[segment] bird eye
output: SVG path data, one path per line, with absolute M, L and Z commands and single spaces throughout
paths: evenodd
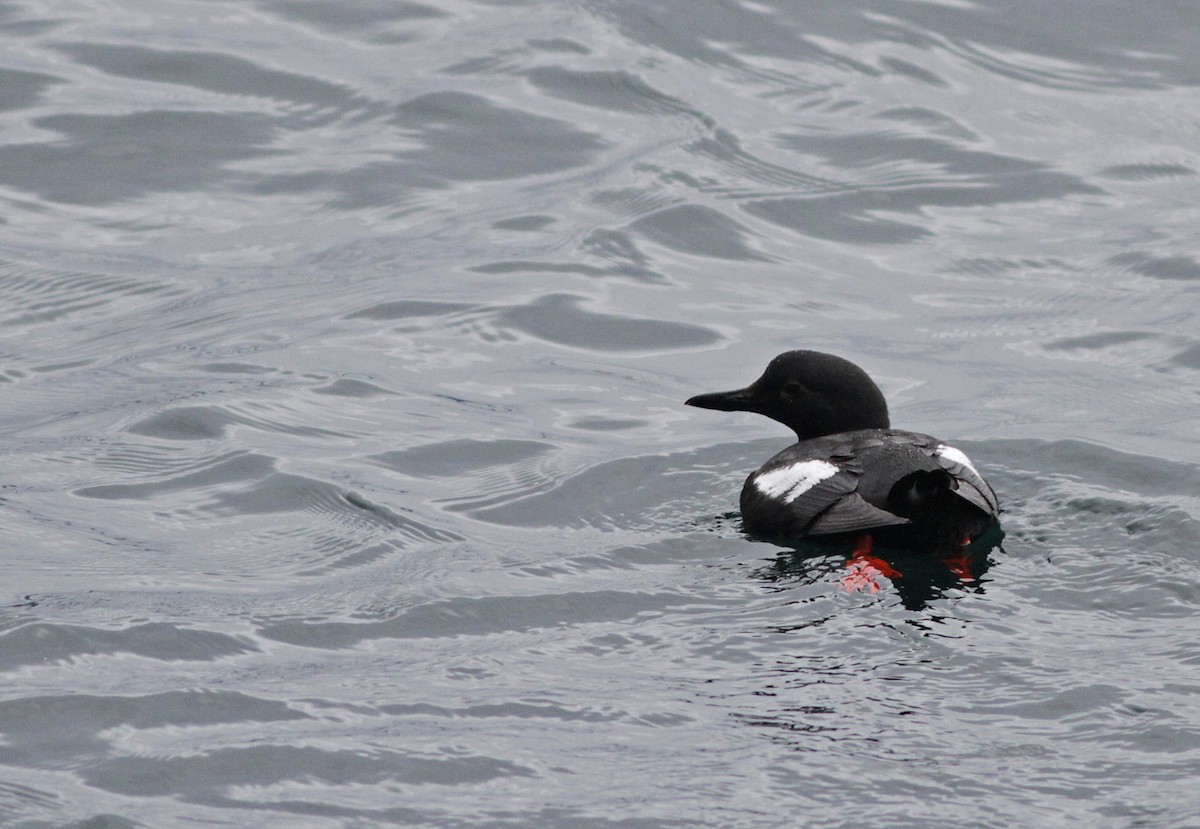
M 781 391 L 783 396 L 790 400 L 796 399 L 802 395 L 805 389 L 802 383 L 792 380 L 784 384 Z

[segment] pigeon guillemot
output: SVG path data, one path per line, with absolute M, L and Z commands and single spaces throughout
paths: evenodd
M 685 404 L 720 411 L 748 411 L 765 415 L 794 430 L 799 442 L 780 452 L 747 478 L 739 502 L 746 530 L 778 539 L 870 532 L 905 547 L 944 554 L 960 549 L 993 526 L 1000 508 L 995 494 L 964 452 L 928 435 L 890 428 L 887 406 L 881 390 L 862 369 L 842 357 L 801 349 L 776 356 L 759 379 L 743 390 L 697 395 Z

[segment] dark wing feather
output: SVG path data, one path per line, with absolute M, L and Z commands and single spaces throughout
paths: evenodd
M 933 456 L 940 466 L 952 475 L 958 484 L 957 494 L 989 515 L 996 516 L 999 511 L 998 499 L 993 489 L 981 476 L 962 451 L 941 443 L 934 448 Z
M 918 488 L 930 480 L 912 477 L 945 472 L 947 490 L 987 516 L 995 517 L 1000 509 L 995 494 L 964 453 L 927 435 L 900 430 L 863 430 L 809 439 L 785 449 L 748 477 L 740 497 L 745 529 L 761 534 L 794 537 L 848 533 L 952 518 L 921 504 L 929 495 L 914 491 L 917 501 L 906 500 L 909 491 L 895 492 L 906 483 Z
M 836 442 L 816 439 L 791 447 L 773 458 L 747 479 L 741 495 L 742 516 L 748 530 L 765 534 L 795 536 L 833 534 L 908 523 L 906 519 L 873 506 L 856 493 L 863 473 L 861 461 L 852 455 L 836 453 L 840 446 Z M 808 485 L 781 492 L 764 492 L 759 480 L 783 470 L 810 463 L 824 464 L 837 469 L 832 474 Z
M 809 525 L 807 533 L 811 535 L 823 535 L 859 531 L 888 526 L 897 526 L 910 523 L 908 519 L 873 506 L 856 493 L 851 493 L 836 501 Z

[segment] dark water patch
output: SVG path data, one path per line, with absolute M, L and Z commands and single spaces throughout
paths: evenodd
M 1200 279 L 1200 264 L 1193 257 L 1184 255 L 1161 257 L 1139 252 L 1129 252 L 1110 257 L 1109 263 L 1124 268 L 1133 273 L 1160 279 L 1188 281 Z
M 542 51 L 550 53 L 588 55 L 593 52 L 584 44 L 572 39 L 564 37 L 553 37 L 551 38 L 536 38 L 528 41 L 530 46 Z
M 174 727 L 219 726 L 226 724 L 282 722 L 309 719 L 308 715 L 282 702 L 231 691 L 188 690 L 133 696 L 83 694 L 45 695 L 0 701 L 0 730 L 8 738 L 0 748 L 0 762 L 45 769 L 86 756 L 104 756 L 111 746 L 103 734 L 109 730 L 125 727 L 144 730 Z
M 950 87 L 949 83 L 935 73 L 909 61 L 891 57 L 885 57 L 880 60 L 880 65 L 891 73 L 914 80 L 927 85 L 940 88 Z
M 33 106 L 41 99 L 43 92 L 55 85 L 63 83 L 63 79 L 49 75 L 6 68 L 0 68 L 0 111 L 18 110 Z
M 673 579 L 680 571 L 680 564 L 689 567 L 697 563 L 707 564 L 730 557 L 742 564 L 741 554 L 747 551 L 729 547 L 728 541 L 744 547 L 745 535 L 741 533 L 740 516 L 728 516 L 737 520 L 724 527 L 697 521 L 693 522 L 682 532 L 644 543 L 578 552 L 540 559 L 511 568 L 509 572 L 519 578 L 539 581 L 578 577 L 591 578 L 605 572 L 635 574 L 648 577 L 655 571 L 666 574 L 668 588 L 677 587 Z M 595 652 L 595 640 L 589 640 L 588 651 Z M 606 638 L 612 635 L 611 631 L 599 635 Z
M 956 44 L 954 54 L 978 67 L 1007 80 L 1047 89 L 1084 92 L 1123 87 L 1151 88 L 1158 85 L 1147 74 L 1137 73 L 1121 77 L 1099 66 L 1064 66 L 1062 62 L 1026 52 L 1006 53 L 977 43 L 964 42 Z
M 344 319 L 367 319 L 381 321 L 391 321 L 403 319 L 452 315 L 477 307 L 463 303 L 414 300 L 398 300 L 385 302 L 345 315 Z
M 864 297 L 857 301 L 849 301 L 843 298 L 837 301 L 814 299 L 809 299 L 785 303 L 785 307 L 793 310 L 806 317 L 820 317 L 830 320 L 848 321 L 860 327 L 867 322 L 894 318 L 894 312 L 880 308 L 878 304 L 871 302 L 869 297 Z
M 511 526 L 642 530 L 664 525 L 675 528 L 699 517 L 697 506 L 708 501 L 714 493 L 728 492 L 729 503 L 735 504 L 742 477 L 759 464 L 747 457 L 756 445 L 744 446 L 720 446 L 694 452 L 622 458 L 594 465 L 556 482 L 542 492 L 513 491 L 499 505 L 493 493 L 454 498 L 448 509 L 466 513 L 475 519 Z
M 416 98 L 400 106 L 392 120 L 395 125 L 423 136 L 425 148 L 405 154 L 413 163 L 414 174 L 432 186 L 442 186 L 443 182 L 500 180 L 555 172 L 584 165 L 609 144 L 597 135 L 576 129 L 569 123 L 499 106 L 478 95 L 456 92 L 437 92 Z
M 397 551 L 403 549 L 405 545 L 394 540 L 364 546 L 361 539 L 348 540 L 344 534 L 314 533 L 305 533 L 304 538 L 313 560 L 312 565 L 294 570 L 297 576 L 311 578 L 374 565 L 383 561 L 394 555 Z
M 931 231 L 916 225 L 875 216 L 873 211 L 887 208 L 865 195 L 860 197 L 797 199 L 788 198 L 755 200 L 743 203 L 742 207 L 747 213 L 786 228 L 817 238 L 838 241 L 851 241 L 869 244 L 907 244 L 929 236 Z
M 409 717 L 434 717 L 452 719 L 462 718 L 477 719 L 503 719 L 507 718 L 530 719 L 547 719 L 570 722 L 608 723 L 621 719 L 625 715 L 615 712 L 609 712 L 587 709 L 574 710 L 558 705 L 512 702 L 501 704 L 480 704 L 461 707 L 451 707 L 426 703 L 404 704 L 387 704 L 378 706 L 378 711 L 392 716 Z
M 592 624 L 634 620 L 646 614 L 654 614 L 695 601 L 687 596 L 671 593 L 600 590 L 592 592 L 553 593 L 527 596 L 502 596 L 462 597 L 431 601 L 378 621 L 329 621 L 320 619 L 275 621 L 268 619 L 258 621 L 258 633 L 267 639 L 310 648 L 340 649 L 379 639 L 419 639 L 485 636 L 551 629 L 564 630 Z
M 237 418 L 220 406 L 186 406 L 171 409 L 152 415 L 133 424 L 127 428 L 128 433 L 174 441 L 210 440 L 224 437 L 228 427 L 238 422 Z
M 678 200 L 671 198 L 669 194 L 641 187 L 593 189 L 588 195 L 589 201 L 594 204 L 603 207 L 605 211 L 616 215 L 636 219 L 658 210 L 678 205 Z
M 391 396 L 397 393 L 369 382 L 355 379 L 343 378 L 323 386 L 314 388 L 310 390 L 315 394 L 339 397 L 365 399 L 383 396 Z
M 387 43 L 397 42 L 384 29 L 387 24 L 402 23 L 418 20 L 434 20 L 447 17 L 448 13 L 433 6 L 411 0 L 366 0 L 349 5 L 331 0 L 303 0 L 299 2 L 264 2 L 263 7 L 286 18 L 316 24 L 322 29 L 337 32 L 359 32 L 370 36 L 368 40 Z
M 649 257 L 641 251 L 631 237 L 623 231 L 608 229 L 598 229 L 587 235 L 580 244 L 580 251 L 609 263 L 608 268 L 610 273 L 624 276 L 650 283 L 661 282 L 665 280 L 652 268 Z
M 15 144 L 0 147 L 0 182 L 38 195 L 47 201 L 83 205 L 105 205 L 164 192 L 190 192 L 240 177 L 228 165 L 279 154 L 268 147 L 274 139 L 274 127 L 270 118 L 244 113 L 212 113 L 171 110 L 158 110 L 118 115 L 57 114 L 35 120 L 36 127 L 60 134 L 65 138 L 50 142 Z
M 899 7 L 887 2 L 869 3 L 875 14 L 862 14 L 859 6 L 841 8 L 836 26 L 843 37 L 855 42 L 879 40 L 907 43 L 922 49 L 948 49 L 988 72 L 1051 89 L 1096 91 L 1111 87 L 1139 89 L 1169 86 L 1178 83 L 1192 85 L 1200 81 L 1200 70 L 1190 62 L 1174 60 L 1198 22 L 1195 8 L 1182 1 L 1157 5 L 1145 15 L 1136 15 L 1116 0 L 1096 4 L 1085 0 L 1070 0 L 1056 7 L 1055 20 L 1048 24 L 1034 5 L 1018 0 L 1005 0 L 985 6 L 907 5 Z M 1006 21 L 1004 26 L 996 26 L 997 18 Z
M 376 503 L 355 492 L 348 492 L 343 495 L 345 502 L 357 509 L 367 513 L 373 520 L 382 522 L 392 528 L 404 530 L 407 534 L 420 540 L 440 542 L 462 540 L 462 536 L 454 532 L 433 528 L 405 515 L 399 513 L 381 504 Z
M 987 276 L 1025 270 L 1040 271 L 1050 270 L 1055 271 L 1071 271 L 1079 269 L 1067 261 L 1056 259 L 1040 259 L 1016 257 L 976 256 L 956 260 L 949 265 L 948 272 L 953 273 Z
M 372 160 L 350 168 L 275 174 L 259 177 L 252 186 L 253 191 L 263 195 L 302 193 L 338 193 L 337 206 L 347 209 L 382 206 L 397 207 L 411 201 L 416 190 L 441 190 L 462 182 L 494 182 L 556 173 L 585 165 L 611 145 L 595 133 L 579 130 L 568 122 L 500 106 L 479 95 L 448 91 L 426 94 L 397 106 L 385 122 L 407 134 L 419 147 L 388 152 L 384 160 Z
M 877 113 L 874 117 L 880 120 L 901 122 L 911 124 L 958 142 L 976 142 L 980 140 L 979 134 L 971 130 L 945 113 L 923 107 L 894 107 Z
M 345 512 L 349 503 L 340 488 L 327 482 L 300 475 L 272 471 L 264 474 L 247 487 L 215 493 L 197 508 L 220 515 L 258 515 L 293 512 L 336 513 Z
M 634 222 L 632 228 L 658 243 L 685 254 L 738 261 L 770 261 L 768 257 L 750 247 L 745 240 L 751 235 L 746 228 L 718 211 L 699 205 L 681 205 L 657 211 Z
M 348 437 L 348 435 L 313 426 L 295 425 L 276 417 L 272 418 L 235 411 L 223 406 L 184 406 L 167 409 L 145 418 L 127 427 L 129 433 L 163 440 L 178 441 L 209 440 L 224 437 L 230 426 L 243 426 L 266 432 L 308 437 Z M 253 366 L 249 372 L 243 365 L 223 364 L 216 373 L 257 374 L 269 372 Z M 211 371 L 212 365 L 203 368 Z
M 511 51 L 496 52 L 477 57 L 460 60 L 439 68 L 440 73 L 450 76 L 486 75 L 490 76 L 508 74 L 515 71 L 518 62 L 516 53 Z
M 315 110 L 345 114 L 364 107 L 368 103 L 347 88 L 314 78 L 283 71 L 266 69 L 240 57 L 214 52 L 156 49 L 129 44 L 72 43 L 56 47 L 76 61 L 112 75 L 137 80 L 180 85 L 223 94 L 258 97 L 308 106 Z
M 297 173 L 282 173 L 256 177 L 248 188 L 255 194 L 261 196 L 292 196 L 298 194 L 314 195 L 328 203 L 329 210 L 352 211 L 368 208 L 385 207 L 392 209 L 404 208 L 414 199 L 414 191 L 438 186 L 435 182 L 413 177 L 404 163 L 388 161 L 371 161 L 351 168 L 332 171 L 325 169 L 312 169 Z
M 515 577 L 539 580 L 553 579 L 588 574 L 594 575 L 604 571 L 630 571 L 638 569 L 637 565 L 656 563 L 651 561 L 653 554 L 642 547 L 637 550 L 624 549 L 593 554 L 575 555 L 548 560 L 543 560 L 515 567 L 512 572 Z
M 0 818 L 19 829 L 43 829 L 52 829 L 48 824 L 25 823 L 18 825 L 11 823 L 19 814 L 32 807 L 40 809 L 49 809 L 59 805 L 61 795 L 49 791 L 6 781 L 0 781 Z
M 492 226 L 497 229 L 519 232 L 537 232 L 545 229 L 555 224 L 559 220 L 552 216 L 534 214 L 530 215 L 520 216 L 494 222 Z
M 1136 164 L 1113 165 L 1099 171 L 1099 175 L 1119 180 L 1132 181 L 1144 181 L 1162 178 L 1169 178 L 1196 175 L 1196 170 L 1185 165 L 1168 163 L 1141 163 Z
M 552 294 L 541 297 L 526 305 L 511 306 L 497 314 L 497 326 L 512 329 L 541 340 L 570 347 L 600 351 L 650 351 L 697 347 L 719 342 L 723 337 L 712 329 L 694 324 L 593 312 L 579 307 L 585 298 L 568 294 Z
M 786 133 L 778 139 L 782 145 L 799 152 L 817 156 L 826 164 L 840 169 L 869 171 L 882 165 L 892 167 L 902 160 L 911 163 L 899 180 L 889 180 L 888 186 L 905 194 L 923 196 L 929 205 L 974 206 L 1063 198 L 1074 195 L 1098 195 L 1106 192 L 1076 176 L 1049 169 L 1045 164 L 999 153 L 967 148 L 948 140 L 883 132 L 835 135 Z M 937 170 L 933 183 L 929 183 L 925 171 Z
M 1191 369 L 1200 369 L 1200 344 L 1196 344 L 1181 351 L 1171 357 L 1169 362 L 1173 365 Z
M 925 226 L 878 217 L 879 212 L 913 214 L 931 207 L 973 208 L 1031 201 L 1062 200 L 1072 196 L 1104 194 L 1101 189 L 1073 175 L 1050 170 L 1042 164 L 993 153 L 961 149 L 944 141 L 876 133 L 854 136 L 783 136 L 782 142 L 799 151 L 820 155 L 828 165 L 861 172 L 862 183 L 845 185 L 839 193 L 798 198 L 748 200 L 741 205 L 749 213 L 817 238 L 872 244 L 899 244 L 915 241 L 932 233 Z M 890 173 L 899 157 L 914 165 L 898 178 Z M 890 171 L 886 174 L 871 171 L 881 165 Z
M 613 417 L 590 416 L 576 419 L 567 425 L 572 428 L 589 431 L 608 432 L 634 429 L 650 425 L 649 421 L 640 419 Z
M 136 484 L 113 484 L 90 486 L 75 490 L 74 494 L 80 497 L 107 500 L 149 500 L 171 493 L 227 485 L 241 481 L 260 480 L 274 473 L 275 459 L 261 454 L 237 451 L 206 458 L 196 464 L 194 471 L 168 476 L 156 481 Z
M 742 56 L 771 56 L 789 61 L 820 63 L 859 68 L 865 72 L 874 71 L 857 61 L 832 53 L 800 33 L 814 29 L 819 19 L 828 16 L 828 8 L 806 8 L 802 25 L 787 25 L 785 10 L 766 7 L 711 5 L 692 9 L 687 26 L 671 25 L 678 11 L 670 0 L 651 0 L 633 8 L 617 3 L 605 3 L 596 8 L 596 13 L 617 27 L 623 37 L 629 41 L 683 58 L 687 63 L 747 70 Z M 857 14 L 847 13 L 848 18 L 857 18 Z
M 462 540 L 459 534 L 430 526 L 424 522 L 376 503 L 357 493 L 347 493 L 337 485 L 304 476 L 273 471 L 247 486 L 235 489 L 223 487 L 192 508 L 198 512 L 221 516 L 268 515 L 299 512 L 319 516 L 339 527 L 346 538 L 343 544 L 335 544 L 328 557 L 342 559 L 362 541 L 356 537 L 364 533 L 373 538 L 380 529 L 396 534 L 389 539 L 391 544 L 399 544 L 405 541 L 426 543 Z
M 509 465 L 532 460 L 555 452 L 556 448 L 551 444 L 534 441 L 457 439 L 370 456 L 370 460 L 392 470 L 416 477 L 456 477 L 494 466 Z
M 219 748 L 191 757 L 122 757 L 103 761 L 83 771 L 89 786 L 129 796 L 154 797 L 174 796 L 193 802 L 231 805 L 240 801 L 229 793 L 230 788 L 275 786 L 287 783 L 337 785 L 425 785 L 466 786 L 479 785 L 509 777 L 536 777 L 533 768 L 508 761 L 479 755 L 447 753 L 445 758 L 427 757 L 416 753 L 377 748 L 371 751 L 284 745 L 251 745 L 234 748 Z
M 1079 350 L 1092 351 L 1115 348 L 1131 343 L 1156 338 L 1155 334 L 1133 331 L 1108 331 L 1094 334 L 1057 339 L 1044 343 L 1042 347 L 1049 351 L 1070 350 Z
M 95 815 L 62 825 L 62 829 L 143 829 L 147 824 L 123 816 L 110 813 L 100 813 Z M 43 829 L 39 824 L 23 824 L 16 829 Z
M 23 7 L 18 6 L 16 3 L 6 1 L 0 2 L 0 28 L 7 29 L 14 25 L 13 20 L 18 17 L 20 11 L 24 11 Z
M 826 4 L 780 7 L 709 7 L 690 16 L 688 26 L 669 26 L 675 3 L 659 0 L 630 9 L 607 3 L 599 10 L 631 41 L 699 63 L 718 66 L 741 66 L 741 56 L 766 55 L 803 65 L 830 66 L 876 78 L 882 73 L 854 55 L 863 52 L 866 44 L 898 44 L 922 51 L 949 50 L 989 73 L 1028 82 L 1046 89 L 1096 90 L 1112 87 L 1141 89 L 1200 82 L 1200 69 L 1192 62 L 1173 59 L 1187 50 L 1188 34 L 1197 28 L 1196 9 L 1185 2 L 1160 3 L 1145 14 L 1135 14 L 1115 0 L 1098 5 L 1084 0 L 1071 0 L 1056 8 L 1055 20 L 1049 25 L 1034 5 L 1018 0 L 1008 0 L 986 6 L 898 5 L 884 0 L 850 5 Z M 831 49 L 803 35 L 813 31 L 836 33 Z
M 1005 440 L 980 443 L 985 452 L 1002 451 L 1008 460 L 1006 466 L 1039 471 L 1044 474 L 1057 472 L 1070 475 L 1075 479 L 1114 490 L 1135 493 L 1145 497 L 1155 497 L 1175 495 L 1190 496 L 1200 491 L 1200 465 L 1125 452 L 1078 440 L 1039 441 L 1021 440 Z
M 70 361 L 44 364 L 31 366 L 29 370 L 33 373 L 53 373 L 74 370 L 72 369 L 83 368 L 96 364 L 96 360 L 92 359 L 81 359 Z
M 277 369 L 273 367 L 243 362 L 214 362 L 197 365 L 198 369 L 207 373 L 218 374 L 231 374 L 252 376 L 276 373 Z
M 1041 561 L 1036 576 L 1016 577 L 1024 586 L 1024 601 L 1043 608 L 1043 612 L 1089 617 L 1098 628 L 1136 638 L 1139 626 L 1156 619 L 1169 624 L 1192 615 L 1200 600 L 1200 588 L 1178 574 L 1190 568 L 1189 552 L 1200 538 L 1200 515 L 1193 492 L 1200 469 L 1183 463 L 1133 455 L 1075 441 L 1036 442 L 1003 441 L 1007 474 L 997 479 L 1012 495 L 1003 519 L 1010 534 L 1006 549 L 1026 561 Z M 1178 648 L 1169 636 L 1163 640 L 1164 647 Z
M 250 641 L 210 631 L 191 629 L 168 623 L 148 623 L 117 630 L 76 625 L 35 622 L 9 629 L 1 634 L 0 670 L 12 670 L 21 666 L 41 664 L 89 655 L 129 654 L 162 661 L 204 661 L 259 651 Z
M 558 454 L 556 447 L 538 442 L 511 440 L 487 441 L 468 439 L 457 439 L 378 455 L 369 459 L 374 463 L 412 477 L 444 479 L 448 482 L 453 502 L 468 501 L 474 508 L 531 495 L 550 486 L 547 480 L 553 480 L 553 462 Z
M 580 263 L 535 261 L 529 260 L 514 260 L 487 263 L 473 266 L 469 269 L 475 273 L 504 275 L 515 274 L 536 274 L 543 273 L 577 275 L 592 277 L 601 277 L 611 275 L 612 271 L 597 266 Z
M 556 829 L 671 829 L 675 827 L 691 829 L 728 826 L 728 816 L 722 815 L 714 819 L 706 815 L 683 818 L 660 816 L 634 817 L 608 817 L 589 814 L 588 810 L 571 806 L 519 809 L 490 809 L 485 812 L 488 825 L 497 829 L 529 829 L 552 826 Z
M 188 451 L 191 447 L 148 445 L 137 443 L 111 443 L 98 453 L 66 454 L 62 460 L 69 462 L 87 462 L 93 464 L 109 478 L 122 476 L 127 480 L 132 476 L 148 475 L 158 477 L 173 472 L 185 472 L 195 469 L 197 460 L 193 452 Z
M 683 113 L 694 115 L 699 114 L 680 100 L 656 90 L 640 77 L 627 71 L 577 71 L 555 66 L 542 66 L 528 71 L 526 75 L 533 84 L 551 96 L 587 106 L 621 112 L 670 114 Z
M 684 146 L 685 151 L 717 162 L 737 175 L 753 182 L 817 193 L 843 190 L 844 186 L 820 175 L 816 172 L 795 165 L 789 166 L 765 160 L 746 150 L 737 136 L 727 130 L 719 129 Z M 678 172 L 675 177 L 699 189 L 711 189 L 711 186 Z

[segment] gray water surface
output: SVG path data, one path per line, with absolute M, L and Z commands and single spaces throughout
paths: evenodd
M 1196 574 L 1200 536 L 1200 252 L 1195 231 L 1200 138 L 1200 6 L 1190 2 L 594 2 L 0 1 L 0 825 L 16 827 L 884 827 L 1200 827 L 1200 591 Z M 833 351 L 863 365 L 887 393 L 895 425 L 938 435 L 967 450 L 1001 495 L 1005 536 L 964 578 L 933 562 L 867 590 L 847 590 L 844 550 L 781 547 L 745 537 L 735 509 L 742 478 L 790 440 L 777 423 L 682 407 L 687 396 L 747 384 L 775 353 L 798 346 Z

